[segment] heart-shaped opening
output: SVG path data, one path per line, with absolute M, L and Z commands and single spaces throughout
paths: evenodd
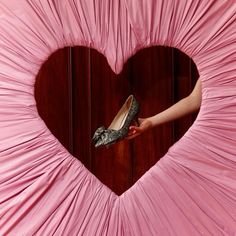
M 138 51 L 126 64 L 121 74 L 117 75 L 110 69 L 104 56 L 93 49 L 78 47 L 61 49 L 52 54 L 42 67 L 36 79 L 35 94 L 39 113 L 51 131 L 67 149 L 70 153 L 83 162 L 88 169 L 117 194 L 124 192 L 167 152 L 168 148 L 180 138 L 191 125 L 195 118 L 196 114 L 185 117 L 179 120 L 156 128 L 131 141 L 124 141 L 116 144 L 107 149 L 105 148 L 95 149 L 91 142 L 91 137 L 96 128 L 102 125 L 108 126 L 129 94 L 134 94 L 141 105 L 140 117 L 150 116 L 163 110 L 187 95 L 192 91 L 198 77 L 198 73 L 195 65 L 191 59 L 183 53 L 176 49 L 168 47 L 155 46 Z

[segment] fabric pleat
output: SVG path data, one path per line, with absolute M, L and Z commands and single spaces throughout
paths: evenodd
M 215 235 L 236 235 L 236 76 L 236 0 L 138 0 L 101 0 L 97 1 L 91 0 L 0 0 L 0 235 L 44 236 L 53 235 L 71 236 L 76 235 L 90 236 L 95 235 L 123 236 L 175 235 L 182 236 Z M 60 48 L 77 45 L 94 48 L 105 56 L 112 69 L 117 73 L 121 71 L 125 62 L 140 49 L 155 45 L 159 45 L 178 48 L 193 59 L 198 69 L 202 83 L 202 104 L 197 119 L 184 136 L 170 148 L 168 152 L 128 190 L 119 197 L 115 194 L 86 169 L 82 163 L 72 156 L 68 152 L 51 133 L 38 115 L 34 94 L 35 79 L 40 68 L 50 55 Z

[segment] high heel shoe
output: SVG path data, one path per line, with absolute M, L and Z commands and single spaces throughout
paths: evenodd
M 130 95 L 126 100 L 125 102 L 115 117 L 110 125 L 107 129 L 103 126 L 98 128 L 95 132 L 92 139 L 95 145 L 95 147 L 98 147 L 103 145 L 108 146 L 115 143 L 124 138 L 127 134 L 128 133 L 131 122 L 135 120 L 138 125 L 138 120 L 137 115 L 139 111 L 139 105 L 137 101 L 133 95 Z

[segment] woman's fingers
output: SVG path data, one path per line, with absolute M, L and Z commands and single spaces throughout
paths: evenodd
M 134 138 L 144 132 L 147 128 L 146 126 L 149 124 L 145 121 L 146 120 L 142 118 L 138 118 L 138 119 L 140 126 L 131 125 L 129 128 L 128 135 L 127 133 L 126 139 L 130 139 Z
M 133 133 L 138 133 L 142 132 L 142 128 L 140 127 L 135 126 L 131 126 L 129 129 L 129 133 L 135 134 Z
M 129 134 L 124 138 L 128 139 L 132 139 L 139 135 L 139 133 L 135 133 L 133 134 Z
M 132 138 L 136 137 L 136 135 L 129 135 L 124 138 L 128 140 L 130 139 L 134 139 Z
M 143 130 L 139 127 L 135 126 L 130 126 L 129 129 L 129 131 L 126 137 L 127 139 L 131 139 L 139 135 L 142 131 L 140 130 Z

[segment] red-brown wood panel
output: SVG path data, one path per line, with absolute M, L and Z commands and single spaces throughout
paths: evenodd
M 170 106 L 172 103 L 172 73 L 173 75 L 172 66 L 172 49 L 170 48 L 156 46 L 142 50 L 134 56 L 132 60 L 130 76 L 132 81 L 132 89 L 140 103 L 141 107 L 139 117 L 146 117 L 154 115 Z M 168 123 L 156 128 L 136 138 L 133 142 L 133 179 L 134 183 L 138 179 L 165 154 L 172 142 L 172 124 Z
M 71 59 L 72 81 L 72 87 L 73 107 L 72 111 L 73 123 L 73 155 L 77 157 L 88 169 L 91 169 L 92 163 L 90 133 L 91 135 L 91 79 L 90 72 L 91 68 L 90 61 L 90 49 L 83 47 L 76 47 L 71 49 Z
M 70 129 L 71 125 L 71 121 L 70 86 L 70 73 L 69 54 L 70 56 L 69 48 L 65 48 L 57 51 L 53 54 L 50 57 L 43 65 L 37 76 L 35 87 L 35 96 L 37 104 L 38 111 L 40 115 L 43 119 L 48 127 L 51 131 L 67 149 L 71 152 L 72 150 L 72 144 L 71 131 Z
M 187 55 L 176 49 L 175 48 L 173 56 L 174 74 L 174 89 L 173 98 L 174 102 L 176 102 L 185 97 L 189 95 L 194 87 L 198 78 L 198 74 L 197 69 L 194 63 Z M 196 116 L 196 114 L 190 114 L 174 122 L 174 135 L 175 141 L 176 141 L 181 138 L 193 122 Z
M 108 65 L 105 57 L 94 50 L 91 50 L 91 79 L 92 77 L 91 92 L 92 108 L 91 112 L 92 122 L 92 135 L 97 128 L 103 125 L 108 127 L 130 93 L 130 82 L 128 78 L 128 69 L 125 65 L 123 72 L 119 75 L 114 74 Z M 132 185 L 132 163 L 131 148 L 128 142 L 121 142 L 108 148 L 108 149 L 104 147 L 96 149 L 92 146 L 92 172 L 104 183 L 117 193 L 120 194 Z

